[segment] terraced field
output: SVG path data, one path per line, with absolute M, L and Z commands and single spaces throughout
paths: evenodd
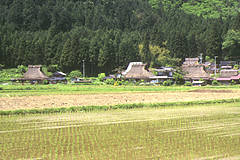
M 240 103 L 234 104 L 228 104 L 200 106 L 157 108 L 149 108 L 126 110 L 116 110 L 93 112 L 87 112 L 52 114 L 0 116 L 0 159 L 92 159 L 189 159 L 240 159 Z

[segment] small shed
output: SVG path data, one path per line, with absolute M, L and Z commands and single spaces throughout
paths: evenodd
M 65 73 L 58 71 L 52 74 L 54 75 L 51 76 L 58 77 L 65 77 L 67 75 Z
M 173 75 L 174 69 L 171 67 L 162 67 L 158 69 L 153 70 L 157 72 L 157 76 L 162 76 L 173 77 Z
M 49 78 L 48 79 L 48 80 L 50 84 L 63 83 L 67 83 L 66 74 L 62 72 L 57 72 L 53 73 L 53 75 Z
M 156 76 L 150 77 L 152 80 L 151 82 L 154 83 L 161 83 L 167 80 L 171 80 L 173 79 L 173 75 L 174 69 L 171 67 L 163 67 L 153 70 L 156 72 Z

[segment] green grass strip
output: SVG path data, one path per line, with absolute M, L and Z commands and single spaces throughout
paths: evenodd
M 76 112 L 82 112 L 101 111 L 111 110 L 120 109 L 132 109 L 148 107 L 152 107 L 156 108 L 161 107 L 165 107 L 184 106 L 203 105 L 218 104 L 236 103 L 240 102 L 240 99 L 220 99 L 222 100 L 218 100 L 198 101 L 178 102 L 154 103 L 149 103 L 127 104 L 123 104 L 104 106 L 78 106 L 68 107 L 54 108 L 34 109 L 26 109 L 14 110 L 4 111 L 0 111 L 0 115 L 16 115 L 35 114 L 40 114 L 57 113 Z

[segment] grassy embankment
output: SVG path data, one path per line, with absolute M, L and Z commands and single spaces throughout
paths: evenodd
M 100 111 L 94 112 L 63 113 L 27 115 L 0 116 L 0 150 L 2 159 L 240 159 L 240 134 L 239 130 L 240 124 L 240 102 L 230 104 L 206 105 L 183 107 L 185 106 L 162 108 L 146 108 L 127 110 L 111 110 L 104 112 Z

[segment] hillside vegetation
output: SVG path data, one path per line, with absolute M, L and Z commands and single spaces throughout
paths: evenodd
M 229 0 L 200 0 L 196 1 L 190 0 L 123 0 L 49 0 L 42 1 L 27 0 L 6 0 L 0 2 L 0 63 L 7 68 L 11 68 L 20 65 L 36 64 L 51 65 L 58 65 L 63 71 L 68 72 L 77 69 L 82 70 L 83 59 L 85 62 L 87 76 L 96 75 L 101 72 L 110 73 L 125 68 L 128 63 L 132 61 L 143 61 L 154 67 L 165 65 L 177 65 L 181 64 L 181 60 L 186 57 L 195 57 L 200 55 L 200 53 L 211 58 L 218 55 L 218 60 L 235 60 L 239 58 L 240 44 L 240 22 L 239 1 Z
M 170 0 L 172 1 L 166 0 L 149 0 L 150 4 L 155 8 L 159 8 L 160 5 L 164 6 L 165 9 L 178 8 L 182 9 L 186 13 L 204 17 L 205 18 L 228 18 L 232 16 L 236 16 L 240 11 L 239 7 L 240 9 L 239 1 L 233 0 Z

